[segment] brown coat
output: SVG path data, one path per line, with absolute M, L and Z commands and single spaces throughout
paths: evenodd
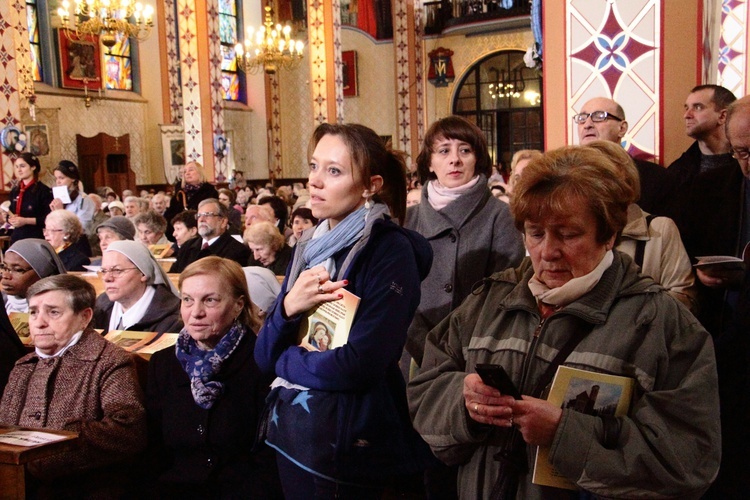
M 132 359 L 128 353 L 104 339 L 93 330 L 87 329 L 77 344 L 58 357 L 41 360 L 35 353 L 30 353 L 19 360 L 12 371 L 0 405 L 0 423 L 14 425 L 60 429 L 78 432 L 80 436 L 77 447 L 68 452 L 31 463 L 28 468 L 33 475 L 46 480 L 61 476 L 75 475 L 88 470 L 123 461 L 144 449 L 146 444 L 146 423 L 142 392 L 137 381 Z

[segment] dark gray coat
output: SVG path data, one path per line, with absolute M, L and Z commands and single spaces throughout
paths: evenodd
M 519 265 L 525 254 L 521 236 L 515 227 L 507 205 L 491 196 L 485 176 L 481 176 L 474 188 L 439 211 L 434 210 L 428 200 L 427 185 L 423 186 L 421 203 L 408 209 L 404 226 L 418 232 L 430 242 L 434 256 L 431 270 L 421 287 L 421 302 L 409 329 L 406 349 L 420 365 L 427 333 L 443 319 L 469 295 L 475 283 L 495 272 Z

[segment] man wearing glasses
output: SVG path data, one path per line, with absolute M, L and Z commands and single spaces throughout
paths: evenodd
M 750 271 L 748 254 L 745 258 L 746 269 L 742 271 L 731 272 L 708 268 L 695 270 L 699 280 L 706 286 L 719 291 L 727 291 L 726 299 L 729 306 L 733 308 L 733 319 L 722 328 L 715 344 L 719 379 L 722 437 L 722 460 L 718 478 L 705 498 L 741 498 L 750 488 L 750 477 L 747 473 L 747 450 L 750 446 L 750 432 L 747 424 L 750 418 L 750 368 L 747 363 L 750 358 Z M 750 241 L 750 97 L 744 97 L 730 104 L 726 112 L 726 135 L 731 152 L 739 166 L 737 170 L 741 175 L 740 185 L 744 184 L 742 202 L 731 207 L 739 213 L 740 224 L 736 225 L 734 256 L 743 257 L 743 251 Z
M 612 99 L 598 97 L 592 99 L 585 103 L 580 112 L 573 117 L 578 129 L 579 144 L 584 145 L 596 140 L 603 140 L 621 144 L 623 139 L 629 128 L 623 108 Z M 641 195 L 637 203 L 641 209 L 651 214 L 662 215 L 665 211 L 665 206 L 669 192 L 669 184 L 666 169 L 655 163 L 637 158 L 633 158 L 639 173 L 641 186 Z
M 199 203 L 196 216 L 199 238 L 194 238 L 186 243 L 178 253 L 177 259 L 170 269 L 170 273 L 180 273 L 191 263 L 204 257 L 211 256 L 216 256 L 233 260 L 242 266 L 247 266 L 251 254 L 249 248 L 235 239 L 227 232 L 228 224 L 228 209 L 215 198 L 209 198 Z

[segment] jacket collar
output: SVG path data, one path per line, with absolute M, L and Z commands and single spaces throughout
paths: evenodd
M 89 327 L 85 329 L 81 338 L 77 344 L 69 348 L 61 357 L 71 357 L 82 361 L 91 362 L 95 361 L 99 358 L 104 347 L 108 341 L 103 339 L 98 333 Z M 16 364 L 19 365 L 30 363 L 37 363 L 40 359 L 34 351 L 19 359 Z
M 646 218 L 646 213 L 636 204 L 634 203 L 629 205 L 627 212 L 627 222 L 622 231 L 622 235 L 631 239 L 638 240 L 642 240 L 646 241 L 650 239 L 648 228 L 648 224 Z
M 650 292 L 657 292 L 662 288 L 650 278 L 639 274 L 638 268 L 629 256 L 614 250 L 614 262 L 604 273 L 599 282 L 592 290 L 577 300 L 563 308 L 562 312 L 572 314 L 594 324 L 602 324 L 606 322 L 608 314 L 614 303 L 620 297 Z M 502 306 L 509 309 L 533 310 L 537 312 L 536 301 L 528 287 L 528 282 L 534 272 L 528 256 L 519 270 L 507 270 L 497 275 L 493 279 L 517 285 L 501 302 Z
M 475 186 L 443 209 L 439 211 L 435 211 L 429 203 L 426 184 L 422 189 L 422 197 L 420 206 L 415 208 L 420 212 L 419 226 L 414 229 L 428 239 L 455 228 L 459 229 L 463 226 L 479 211 L 484 207 L 488 200 L 492 196 L 487 186 L 487 177 L 480 173 L 479 180 Z

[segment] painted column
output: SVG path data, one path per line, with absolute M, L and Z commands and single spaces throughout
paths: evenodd
M 395 54 L 396 73 L 398 135 L 394 142 L 394 146 L 408 153 L 413 161 L 418 155 L 424 132 L 424 83 L 423 54 L 421 24 L 421 8 L 415 8 L 414 0 L 395 0 L 393 6 L 394 37 L 393 42 Z

